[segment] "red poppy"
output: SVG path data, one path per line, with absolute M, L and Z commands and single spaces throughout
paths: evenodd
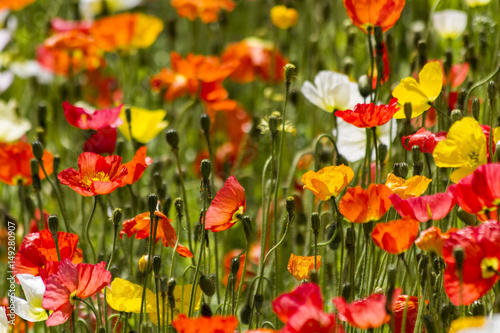
M 364 32 L 366 33 L 368 27 L 380 26 L 383 32 L 385 32 L 394 26 L 394 25 L 398 20 L 405 5 L 405 0 L 343 0 L 344 6 L 346 8 L 347 14 L 353 23 Z
M 431 219 L 436 221 L 442 219 L 447 216 L 450 211 L 455 207 L 455 198 L 449 193 L 437 193 L 437 194 L 405 199 L 401 199 L 397 194 L 393 194 L 389 197 L 394 207 L 400 216 L 404 218 L 408 216 L 420 222 L 425 222 Z
M 222 231 L 227 229 L 234 225 L 238 220 L 238 216 L 243 214 L 246 209 L 245 193 L 243 188 L 234 176 L 230 176 L 226 181 L 223 187 L 216 195 L 206 213 L 205 220 L 205 229 L 214 232 Z
M 386 45 L 383 41 L 382 44 L 382 55 L 383 69 L 382 78 L 380 79 L 380 83 L 381 85 L 385 83 L 388 79 L 390 74 L 390 67 L 389 63 L 387 50 Z M 377 81 L 379 76 L 376 65 L 374 66 L 372 82 L 372 89 L 374 90 L 376 89 Z M 377 51 L 375 50 L 374 50 L 372 55 L 376 56 Z M 370 75 L 371 73 L 371 68 L 370 70 Z
M 359 128 L 369 128 L 383 125 L 387 123 L 400 108 L 397 105 L 397 98 L 392 98 L 388 105 L 374 105 L 373 103 L 365 104 L 357 104 L 354 108 L 354 110 L 336 111 L 335 115 L 341 118 L 345 121 Z
M 415 245 L 424 251 L 436 253 L 438 256 L 443 257 L 443 248 L 445 243 L 449 238 L 451 234 L 459 230 L 460 229 L 454 228 L 450 228 L 446 233 L 441 233 L 441 229 L 437 227 L 433 226 L 419 233 L 419 237 L 415 241 Z
M 34 276 L 39 276 L 41 272 L 48 262 L 58 261 L 57 251 L 55 245 L 51 232 L 48 230 L 42 230 L 42 231 L 26 235 L 23 240 L 20 248 L 15 257 L 15 275 L 20 274 L 30 274 Z M 58 244 L 61 260 L 68 258 L 76 264 L 81 262 L 83 258 L 83 254 L 81 249 L 77 248 L 79 237 L 75 234 L 63 232 L 58 232 Z
M 392 221 L 385 223 L 378 223 L 372 231 L 372 239 L 376 245 L 386 252 L 393 254 L 399 254 L 410 249 L 419 232 L 419 222 L 409 217 L 403 219 Z
M 365 223 L 371 221 L 376 221 L 382 218 L 384 214 L 388 211 L 391 206 L 391 202 L 388 197 L 392 195 L 392 191 L 383 184 L 370 184 L 367 190 L 362 189 L 361 186 L 347 189 L 339 204 L 339 209 L 343 216 L 353 223 Z
M 140 179 L 144 172 L 147 167 L 153 162 L 151 158 L 146 156 L 147 152 L 147 147 L 143 146 L 136 151 L 136 153 L 131 161 L 124 164 L 128 171 L 127 175 L 123 181 L 121 186 L 130 185 L 134 183 Z
M 72 168 L 65 169 L 59 173 L 58 178 L 62 184 L 66 185 L 81 195 L 86 196 L 93 196 L 101 194 L 109 194 L 121 185 L 127 174 L 127 167 L 121 165 L 121 157 L 114 155 L 103 157 L 97 154 L 89 152 L 85 152 L 79 155 L 78 161 L 79 171 Z
M 74 264 L 68 259 L 64 259 L 59 265 L 57 273 L 50 275 L 46 281 L 46 290 L 43 297 L 42 305 L 44 309 L 54 311 L 49 317 L 46 322 L 46 326 L 55 326 L 65 323 L 70 317 L 73 311 L 74 307 L 75 298 L 85 299 L 96 294 L 111 282 L 111 273 L 105 269 L 106 263 L 102 262 L 96 265 L 88 264 Z
M 413 146 L 419 146 L 421 153 L 432 153 L 437 143 L 445 139 L 447 134 L 446 132 L 433 133 L 429 131 L 422 127 L 414 134 L 407 136 L 402 136 L 402 145 L 406 150 L 411 151 Z M 409 139 L 408 146 L 406 143 L 407 139 Z
M 78 128 L 85 130 L 91 129 L 96 130 L 102 129 L 107 127 L 111 127 L 115 128 L 121 125 L 124 122 L 119 117 L 123 104 L 113 108 L 98 110 L 87 110 L 83 108 L 75 106 L 66 101 L 62 104 L 65 116 L 69 124 Z
M 115 149 L 117 137 L 117 129 L 110 127 L 106 127 L 98 130 L 86 141 L 83 148 L 84 152 L 90 152 L 98 154 L 112 154 Z
M 443 247 L 443 255 L 447 266 L 444 275 L 444 283 L 445 291 L 453 304 L 457 306 L 462 305 L 469 305 L 486 294 L 499 279 L 498 272 L 500 268 L 500 224 L 496 221 L 491 221 L 480 224 L 478 227 L 466 227 L 452 234 Z M 457 271 L 457 267 L 454 252 L 458 248 L 463 248 L 465 259 L 463 262 L 462 281 L 460 281 L 460 272 Z
M 347 322 L 354 327 L 364 329 L 377 328 L 390 321 L 390 316 L 386 310 L 387 297 L 383 294 L 374 294 L 366 298 L 354 301 L 348 305 L 343 297 L 337 297 L 332 300 L 338 312 L 338 316 L 339 320 Z M 402 289 L 395 289 L 393 296 L 393 300 L 392 304 L 397 300 Z M 393 305 L 388 306 L 392 311 Z
M 395 333 L 401 333 L 399 332 L 409 333 L 413 333 L 416 324 L 418 313 L 418 297 L 405 295 L 401 295 L 397 297 L 393 308 L 394 316 L 394 323 Z M 403 331 L 402 328 L 403 319 L 405 316 L 405 307 L 406 309 L 406 323 Z M 422 332 L 425 333 L 425 327 Z
M 123 229 L 120 233 L 120 237 L 121 239 L 125 233 L 129 238 L 135 234 L 135 239 L 144 239 L 150 236 L 150 231 L 151 227 L 150 222 L 150 212 L 138 214 L 135 218 L 127 220 L 123 222 Z M 177 238 L 176 233 L 171 224 L 171 220 L 166 217 L 165 215 L 158 211 L 156 211 L 155 216 L 159 218 L 156 233 L 156 243 L 161 238 L 163 246 L 175 248 L 175 244 L 177 243 Z M 193 254 L 186 248 L 178 243 L 177 252 L 184 257 L 193 257 Z
M 180 314 L 173 322 L 174 329 L 179 333 L 234 333 L 238 325 L 238 321 L 236 317 L 232 316 L 225 317 L 217 315 L 215 316 L 209 317 L 187 318 L 184 314 Z

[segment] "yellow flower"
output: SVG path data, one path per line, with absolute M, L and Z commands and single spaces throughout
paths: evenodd
M 287 29 L 295 26 L 298 20 L 298 14 L 296 10 L 292 8 L 288 8 L 282 5 L 278 5 L 271 8 L 271 20 L 275 26 L 281 29 Z
M 483 326 L 485 322 L 485 317 L 481 316 L 477 316 L 473 317 L 466 317 L 457 319 L 452 322 L 449 329 L 448 333 L 454 333 L 459 332 L 468 328 L 478 328 Z
M 300 281 L 305 279 L 309 279 L 310 271 L 314 269 L 315 265 L 314 264 L 314 256 L 296 256 L 292 253 L 289 260 L 287 268 L 288 270 L 296 280 Z M 321 263 L 321 256 L 317 255 L 317 267 L 319 270 Z
M 106 300 L 110 307 L 117 311 L 124 312 L 140 313 L 143 287 L 132 283 L 126 280 L 119 278 L 115 278 L 112 282 L 106 293 Z M 146 313 L 151 313 L 152 311 L 156 311 L 156 299 L 154 294 L 148 289 L 146 289 Z
M 315 195 L 317 199 L 325 201 L 330 199 L 332 196 L 336 197 L 352 180 L 354 176 L 353 170 L 349 167 L 344 165 L 332 166 L 326 167 L 316 172 L 310 170 L 302 176 L 301 181 L 305 184 L 304 187 L 312 191 Z
M 175 306 L 174 313 L 174 321 L 179 314 L 188 314 L 192 287 L 192 283 L 184 286 L 176 286 L 174 289 Z M 195 311 L 199 310 L 199 307 L 201 299 L 201 289 L 198 285 L 196 292 L 195 299 L 195 304 L 194 309 Z M 158 325 L 158 319 L 156 305 L 153 312 L 150 312 L 149 317 L 152 322 L 156 325 Z M 167 309 L 170 310 L 168 300 L 168 296 L 165 300 L 165 304 L 161 304 L 161 296 L 160 298 L 160 320 L 162 320 L 163 307 L 165 306 L 165 314 Z M 169 315 L 167 319 L 167 325 L 170 321 L 170 311 Z
M 135 140 L 142 143 L 147 143 L 158 135 L 161 131 L 167 127 L 168 122 L 163 119 L 166 115 L 166 111 L 162 110 L 149 110 L 137 107 L 130 107 L 131 117 L 131 125 L 132 135 Z M 126 118 L 125 108 L 123 107 L 119 117 L 123 120 L 123 124 L 119 128 L 120 132 L 130 141 L 130 136 L 129 125 Z
M 403 199 L 414 197 L 418 197 L 424 193 L 427 190 L 428 186 L 432 180 L 427 178 L 424 176 L 414 176 L 407 180 L 402 178 L 398 177 L 391 173 L 389 173 L 387 177 L 386 186 Z
M 135 48 L 147 48 L 153 44 L 156 40 L 158 36 L 162 31 L 164 27 L 163 21 L 157 17 L 148 15 L 140 14 L 137 18 L 134 29 L 134 33 L 131 42 L 131 46 Z
M 441 92 L 443 81 L 443 73 L 441 67 L 437 61 L 426 63 L 419 74 L 419 83 L 413 77 L 409 77 L 402 79 L 399 85 L 394 90 L 392 94 L 398 101 L 401 106 L 409 102 L 412 106 L 412 118 L 417 117 L 430 108 L 430 102 L 432 102 L 438 97 Z M 405 118 L 404 109 L 402 106 L 399 112 L 395 113 L 394 118 L 399 119 Z
M 452 173 L 450 177 L 451 181 L 456 183 L 461 179 L 470 174 L 479 166 L 487 163 L 486 144 L 486 138 L 478 122 L 474 118 L 466 117 L 461 120 L 456 122 L 451 126 L 449 131 L 445 140 L 440 141 L 436 146 L 433 153 L 435 164 L 439 167 L 448 167 L 459 168 Z

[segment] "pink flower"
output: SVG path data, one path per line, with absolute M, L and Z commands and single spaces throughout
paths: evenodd
M 66 101 L 63 104 L 64 114 L 69 124 L 84 130 L 92 129 L 97 130 L 107 127 L 111 127 L 115 128 L 121 125 L 123 122 L 119 117 L 123 105 L 120 105 L 114 108 L 91 111 L 83 108 L 77 107 Z
M 455 205 L 455 199 L 450 193 L 446 192 L 447 193 L 439 193 L 432 195 L 410 198 L 403 200 L 396 194 L 388 196 L 399 215 L 404 218 L 408 216 L 420 222 L 425 222 L 430 219 L 434 220 L 438 220 L 442 219 L 448 215 Z

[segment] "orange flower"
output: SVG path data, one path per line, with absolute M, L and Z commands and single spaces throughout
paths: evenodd
M 225 317 L 217 315 L 216 316 L 208 317 L 188 318 L 182 313 L 177 319 L 173 321 L 173 325 L 175 329 L 178 333 L 234 333 L 238 325 L 238 321 L 236 317 L 232 316 Z
M 427 178 L 424 176 L 415 176 L 407 180 L 402 178 L 398 177 L 391 173 L 389 173 L 385 184 L 393 193 L 398 195 L 402 199 L 407 199 L 413 197 L 417 197 L 421 195 L 426 191 L 428 186 L 432 180 Z
M 93 38 L 87 34 L 77 30 L 71 30 L 69 31 L 57 33 L 48 38 L 44 41 L 43 45 L 49 49 L 55 49 L 72 51 L 79 50 L 89 49 L 90 48 L 95 47 Z
M 30 144 L 23 142 L 18 142 L 14 143 L 0 143 L 0 181 L 10 185 L 17 185 L 19 181 L 24 185 L 31 185 L 32 183 L 30 161 L 34 157 L 31 146 Z M 45 150 L 42 158 L 44 167 L 49 176 L 53 171 L 53 154 Z M 46 177 L 40 168 L 39 175 L 40 179 L 44 179 Z
M 364 32 L 366 33 L 368 27 L 380 26 L 383 32 L 385 32 L 391 28 L 398 20 L 405 5 L 405 0 L 343 0 L 344 6 L 346 8 L 347 14 L 353 23 Z
M 353 223 L 364 223 L 381 219 L 391 206 L 391 201 L 388 197 L 393 194 L 391 190 L 382 184 L 370 184 L 367 190 L 362 189 L 360 186 L 348 189 L 342 198 L 339 204 L 339 209 L 343 216 Z
M 0 10 L 4 10 L 6 9 L 10 10 L 17 11 L 32 3 L 36 1 L 37 0 L 0 0 Z
M 401 295 L 397 297 L 393 308 L 394 316 L 394 321 L 395 333 L 401 333 L 399 332 L 409 333 L 413 333 L 416 324 L 418 312 L 418 297 L 405 295 Z M 403 319 L 406 315 L 406 323 L 403 331 L 402 328 Z M 428 303 L 428 301 L 425 302 Z
M 121 187 L 132 184 L 139 180 L 147 167 L 152 163 L 152 159 L 146 156 L 147 151 L 147 147 L 143 146 L 137 150 L 135 155 L 131 161 L 124 164 L 128 171 L 127 176 L 123 179 Z
M 196 17 L 200 17 L 203 23 L 207 23 L 216 22 L 218 19 L 218 13 L 223 9 L 230 13 L 235 7 L 237 5 L 231 0 L 171 0 L 171 4 L 177 12 L 180 17 L 185 17 L 192 21 L 196 19 Z
M 330 199 L 332 196 L 336 197 L 352 180 L 354 176 L 353 170 L 349 167 L 344 165 L 332 166 L 326 167 L 316 172 L 311 170 L 303 175 L 301 181 L 305 184 L 303 188 L 306 188 L 312 191 L 315 195 L 317 199 L 325 201 Z
M 433 226 L 421 232 L 419 236 L 415 241 L 415 245 L 424 251 L 436 253 L 438 256 L 443 257 L 443 247 L 445 243 L 450 237 L 451 234 L 459 230 L 460 229 L 454 228 L 450 228 L 446 233 L 442 234 L 440 228 Z
M 310 270 L 314 270 L 315 264 L 315 260 L 314 256 L 295 256 L 292 252 L 287 267 L 288 270 L 296 280 L 301 281 L 305 279 L 309 279 Z M 317 269 L 319 270 L 321 263 L 321 257 L 319 254 L 317 257 Z
M 120 237 L 121 239 L 125 233 L 129 238 L 135 234 L 135 239 L 144 239 L 150 236 L 151 225 L 150 224 L 150 213 L 146 212 L 138 215 L 135 218 L 124 221 L 122 225 L 123 229 L 120 233 Z M 175 248 L 177 241 L 176 233 L 171 224 L 171 219 L 168 219 L 165 215 L 158 211 L 156 211 L 155 216 L 159 218 L 157 225 L 156 236 L 156 243 L 161 238 L 163 246 Z M 176 251 L 182 256 L 191 258 L 193 255 L 187 248 L 179 244 Z
M 227 229 L 234 225 L 238 221 L 238 217 L 244 213 L 246 209 L 245 193 L 243 188 L 234 176 L 230 176 L 226 181 L 223 187 L 216 195 L 206 213 L 205 220 L 205 229 L 214 232 L 222 231 Z
M 380 223 L 376 225 L 372 232 L 372 239 L 376 245 L 386 252 L 393 254 L 399 254 L 406 251 L 411 248 L 412 245 L 419 232 L 419 222 L 408 217 L 406 218 L 388 222 L 386 223 Z
M 48 48 L 43 45 L 37 48 L 37 60 L 41 66 L 48 70 L 61 75 L 67 75 L 71 70 L 73 74 L 85 69 L 92 71 L 105 65 L 105 62 L 99 52 L 93 48 L 75 50 L 72 52 L 62 49 Z

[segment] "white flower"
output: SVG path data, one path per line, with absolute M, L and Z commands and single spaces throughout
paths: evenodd
M 8 333 L 9 329 L 9 322 L 6 313 L 6 308 L 2 306 L 1 308 L 0 306 L 0 333 Z
M 473 8 L 474 7 L 481 6 L 489 4 L 491 0 L 465 0 L 468 6 Z
M 335 110 L 342 110 L 351 109 L 357 104 L 363 102 L 363 98 L 359 92 L 358 84 L 350 81 L 347 75 L 346 75 L 332 71 L 320 71 L 315 77 L 314 82 L 314 86 L 311 82 L 307 81 L 303 84 L 301 91 L 306 98 L 312 103 L 324 110 L 328 112 L 332 112 Z
M 3 71 L 5 72 L 0 72 L 0 94 L 7 90 L 11 85 L 14 79 L 14 74 L 9 71 Z
M 43 295 L 46 289 L 42 279 L 40 276 L 35 276 L 28 274 L 18 274 L 17 276 L 26 297 L 26 300 L 13 296 L 14 304 L 14 311 L 16 315 L 28 321 L 32 322 L 45 321 L 48 317 L 47 313 L 42 306 Z
M 21 118 L 16 114 L 16 110 L 17 104 L 15 101 L 11 101 L 8 103 L 3 102 L 5 101 L 0 100 L 0 142 L 10 142 L 15 141 L 19 139 L 31 128 L 31 124 L 27 119 Z
M 37 61 L 33 60 L 26 61 L 16 61 L 11 63 L 10 67 L 10 71 L 20 78 L 25 79 L 33 77 L 36 78 L 37 82 L 41 84 L 48 84 L 52 83 L 54 77 L 52 73 L 41 66 Z
M 80 4 L 79 8 L 81 13 L 84 18 L 89 19 L 93 18 L 99 14 L 101 14 L 103 10 L 103 0 L 80 0 Z M 120 11 L 133 8 L 139 5 L 143 0 L 106 0 L 106 5 L 109 11 L 113 12 Z
M 2 52 L 5 47 L 9 42 L 11 39 L 11 35 L 12 35 L 10 31 L 6 29 L 0 29 L 0 52 Z
M 467 25 L 467 13 L 462 11 L 449 9 L 444 11 L 435 12 L 432 17 L 434 27 L 439 35 L 443 38 L 455 39 L 463 33 Z

